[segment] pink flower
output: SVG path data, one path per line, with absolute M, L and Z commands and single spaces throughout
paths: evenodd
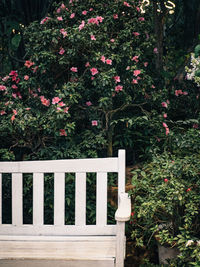
M 99 23 L 97 19 L 95 18 L 92 18 L 88 19 L 88 24 L 97 24 L 98 26 Z
M 2 81 L 6 82 L 10 77 L 8 75 L 4 77 L 3 76 Z
M 67 32 L 62 28 L 61 30 L 60 28 L 60 32 L 63 36 L 64 39 L 67 35 Z
M 163 127 L 168 128 L 167 124 L 163 122 Z
M 9 74 L 11 76 L 18 76 L 18 75 L 17 71 L 12 70 Z
M 138 32 L 133 32 L 133 35 L 137 37 L 138 36 L 141 34 Z
M 140 60 L 138 60 L 139 56 L 134 56 L 132 59 L 132 61 L 135 61 L 136 63 Z
M 112 65 L 112 60 L 110 59 L 106 59 L 106 64 L 111 65 Z
M 141 72 L 140 70 L 134 70 L 134 74 L 133 72 L 134 76 L 138 76 Z
M 58 21 L 63 21 L 63 20 L 62 16 L 58 17 L 57 18 Z
M 150 87 L 154 89 L 156 87 L 153 85 Z
M 144 17 L 139 17 L 138 20 L 140 21 L 144 21 L 145 20 Z
M 13 109 L 14 116 L 15 115 L 17 115 L 18 114 L 16 109 Z
M 87 11 L 85 10 L 81 13 L 84 15 L 88 14 L 87 13 Z
M 0 85 L 0 91 L 5 91 L 7 89 L 6 86 L 2 85 Z
M 41 101 L 43 105 L 48 106 L 50 105 L 50 100 L 46 99 L 44 96 L 40 96 Z
M 68 113 L 69 107 L 66 107 L 66 109 L 65 107 L 63 111 L 66 113 Z
M 110 39 L 110 42 L 114 43 L 115 41 L 115 39 Z
M 93 76 L 97 74 L 98 72 L 97 68 L 92 68 L 90 69 L 92 76 L 93 74 Z
M 17 94 L 16 93 L 12 93 L 12 95 L 15 99 L 17 96 Z
M 155 47 L 153 50 L 154 53 L 157 54 L 158 54 L 158 48 Z
M 72 19 L 75 17 L 75 13 L 72 13 L 70 16 L 71 20 Z
M 140 7 L 136 7 L 136 9 L 139 13 L 140 11 Z
M 106 61 L 105 56 L 101 56 L 101 60 L 104 64 Z
M 118 19 L 118 14 L 113 14 L 113 18 L 116 19 Z
M 92 122 L 92 126 L 97 126 L 98 125 L 98 121 L 96 120 L 92 120 L 91 124 Z
M 33 73 L 34 73 L 38 70 L 38 66 L 34 66 L 36 67 L 32 68 Z
M 165 184 L 166 183 L 169 181 L 166 177 L 164 180 Z
M 77 67 L 71 67 L 70 71 L 71 70 L 73 72 L 78 72 Z
M 61 107 L 65 106 L 65 103 L 63 102 L 61 102 L 57 104 L 59 105 L 57 106 Z
M 59 53 L 61 55 L 62 55 L 66 52 L 65 51 L 61 46 Z
M 64 129 L 60 129 L 60 136 L 67 136 L 67 134 L 65 130 Z
M 124 3 L 123 4 L 128 7 L 130 7 L 130 4 L 124 1 Z
M 25 75 L 24 78 L 24 80 L 27 80 L 25 81 L 29 80 L 29 76 L 27 75 Z
M 91 106 L 92 105 L 91 101 L 87 101 L 86 104 L 87 106 Z
M 56 104 L 60 101 L 62 100 L 58 97 L 54 97 L 52 100 L 52 104 Z
M 169 133 L 169 128 L 165 128 L 166 132 L 166 135 L 170 134 Z
M 66 7 L 62 2 L 61 7 L 61 9 L 65 9 Z
M 12 123 L 15 119 L 15 115 L 12 115 L 11 119 Z
M 187 192 L 191 191 L 191 188 L 189 188 L 186 190 Z
M 167 118 L 167 114 L 165 112 L 163 115 L 164 118 Z
M 49 17 L 45 17 L 45 18 L 41 20 L 40 24 L 44 24 L 46 22 L 50 19 Z
M 96 40 L 95 36 L 93 35 L 90 36 L 91 40 Z
M 101 16 L 97 16 L 96 19 L 100 22 L 102 22 L 104 18 Z
M 61 9 L 59 7 L 56 12 L 59 14 L 61 11 Z
M 144 62 L 144 66 L 147 67 L 148 66 L 148 62 Z
M 193 128 L 196 129 L 198 129 L 198 124 L 194 123 L 196 124 L 193 124 Z
M 188 95 L 188 92 L 185 91 L 181 94 L 185 95 Z
M 137 79 L 133 79 L 132 82 L 134 84 L 138 84 L 138 80 Z
M 85 21 L 81 21 L 83 22 L 79 25 L 79 31 L 80 31 L 84 28 L 85 24 Z
M 7 113 L 3 110 L 1 110 L 0 113 L 0 115 L 3 115 Z
M 120 76 L 115 76 L 113 77 L 116 83 L 119 82 L 120 82 Z
M 166 102 L 163 102 L 161 103 L 162 107 L 167 108 L 168 106 Z
M 86 62 L 85 67 L 89 67 L 90 65 L 90 63 L 88 62 Z
M 115 91 L 118 92 L 123 90 L 123 86 L 119 85 L 118 85 L 115 87 Z
M 29 68 L 36 63 L 33 62 L 28 60 L 27 60 L 24 65 L 28 68 Z

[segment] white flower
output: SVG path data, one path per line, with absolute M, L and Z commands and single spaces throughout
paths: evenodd
M 192 240 L 188 240 L 186 243 L 186 247 L 193 245 L 191 244 L 195 242 Z

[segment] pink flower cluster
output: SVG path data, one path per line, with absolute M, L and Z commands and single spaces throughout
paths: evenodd
M 27 60 L 24 65 L 28 68 L 29 68 L 33 65 L 35 64 L 35 63 L 29 60 Z
M 118 85 L 115 87 L 115 91 L 118 92 L 123 90 L 123 86 L 122 85 Z
M 67 32 L 62 28 L 61 30 L 60 28 L 60 32 L 63 36 L 64 39 L 67 35 Z
M 100 16 L 95 17 L 97 18 L 92 18 L 88 19 L 88 24 L 94 24 L 99 25 L 99 21 L 101 23 L 102 22 L 104 18 Z
M 106 59 L 105 56 L 101 56 L 101 60 L 104 64 L 105 63 L 109 65 L 112 65 L 112 60 L 110 59 Z
M 50 104 L 50 100 L 45 98 L 44 96 L 40 96 L 41 103 L 45 106 L 47 106 L 47 108 Z
M 40 24 L 43 24 L 49 20 L 50 20 L 50 17 L 45 17 L 45 18 L 41 20 Z
M 94 76 L 95 75 L 98 73 L 98 69 L 96 68 L 91 68 L 90 70 L 92 75 Z
M 166 135 L 170 134 L 169 133 L 169 129 L 166 123 L 163 122 L 163 127 L 164 127 L 166 131 Z
M 184 93 L 182 90 L 175 90 L 175 94 L 176 96 L 183 95 L 188 95 L 188 92 L 185 91 Z
M 85 23 L 84 19 L 81 24 L 79 26 L 79 31 L 80 31 L 84 28 L 85 24 Z

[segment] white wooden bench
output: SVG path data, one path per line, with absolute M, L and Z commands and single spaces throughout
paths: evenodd
M 71 160 L 35 161 L 13 162 L 0 162 L 0 199 L 2 202 L 2 173 L 12 173 L 12 224 L 2 224 L 2 205 L 0 205 L 0 267 L 62 267 L 66 266 L 75 267 L 124 267 L 125 245 L 125 221 L 129 220 L 131 211 L 131 206 L 130 199 L 125 191 L 125 150 L 119 150 L 118 157 L 112 158 L 79 159 Z M 118 173 L 118 208 L 115 214 L 116 225 L 107 225 L 107 172 Z M 86 225 L 86 173 L 96 172 L 96 225 Z M 75 225 L 65 225 L 65 173 L 75 173 Z M 54 223 L 51 225 L 44 224 L 44 173 L 54 173 Z M 33 224 L 23 224 L 23 173 L 33 173 Z

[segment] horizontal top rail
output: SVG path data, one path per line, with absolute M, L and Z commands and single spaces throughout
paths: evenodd
M 0 162 L 0 173 L 54 173 L 54 172 L 58 173 L 69 172 L 74 173 L 78 171 L 79 173 L 82 172 L 118 172 L 118 158 L 93 158 L 91 159 L 72 159 L 62 160 L 34 161 L 12 162 Z

